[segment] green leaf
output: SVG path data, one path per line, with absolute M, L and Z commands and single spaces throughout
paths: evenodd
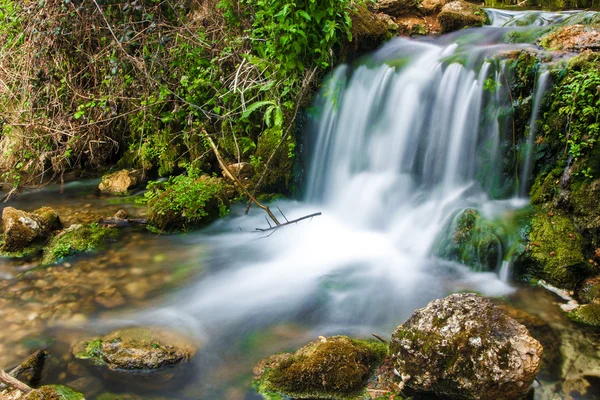
M 272 101 L 259 101 L 261 102 L 256 102 L 247 107 L 245 112 L 242 115 L 242 119 L 247 119 L 252 113 L 258 109 L 267 105 L 272 105 L 275 103 Z

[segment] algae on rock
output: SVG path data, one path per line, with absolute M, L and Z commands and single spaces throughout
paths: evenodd
M 333 336 L 315 341 L 303 347 L 293 354 L 289 353 L 275 355 L 261 362 L 257 369 L 258 370 L 256 383 L 259 393 L 273 396 L 280 394 L 299 399 L 349 399 L 361 394 L 365 388 L 368 379 L 377 365 L 382 362 L 387 352 L 387 347 L 380 342 L 356 340 L 343 336 Z
M 74 225 L 64 230 L 52 239 L 45 249 L 42 260 L 42 265 L 48 265 L 57 263 L 66 258 L 74 255 L 78 253 L 89 252 L 96 250 L 107 244 L 109 240 L 114 239 L 118 234 L 118 230 L 111 227 L 103 227 L 96 224 L 88 225 Z

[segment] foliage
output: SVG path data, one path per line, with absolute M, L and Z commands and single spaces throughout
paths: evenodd
M 303 89 L 310 86 L 334 61 L 335 48 L 350 35 L 350 1 L 282 0 L 208 0 L 200 4 L 183 0 L 150 0 L 86 2 L 55 0 L 22 3 L 11 0 L 0 0 L 0 15 L 11 23 L 2 23 L 0 41 L 0 69 L 7 71 L 7 85 L 0 87 L 1 170 L 9 172 L 5 177 L 17 185 L 30 183 L 34 178 L 52 178 L 75 168 L 96 168 L 113 163 L 121 156 L 127 156 L 128 167 L 142 166 L 165 176 L 191 167 L 213 173 L 216 169 L 202 138 L 197 133 L 203 129 L 215 136 L 224 157 L 238 161 L 263 158 L 257 174 L 263 173 L 270 155 L 255 154 L 261 137 L 265 131 L 285 142 L 269 149 L 281 149 L 282 157 L 274 157 L 270 170 L 290 167 L 283 161 L 294 157 L 295 139 L 288 134 L 293 126 L 297 106 L 304 98 Z M 287 192 L 288 178 L 285 185 L 263 189 Z
M 44 251 L 42 261 L 42 265 L 48 265 L 56 263 L 75 254 L 94 251 L 106 244 L 107 240 L 115 237 L 119 232 L 115 229 L 100 226 L 94 223 L 89 225 L 76 225 L 66 229 L 52 239 Z
M 600 74 L 596 63 L 590 63 L 579 69 L 569 69 L 564 79 L 554 92 L 552 105 L 547 114 L 547 120 L 554 123 L 544 124 L 544 130 L 547 135 L 558 136 L 569 155 L 575 159 L 584 158 L 593 148 L 600 134 Z M 587 177 L 591 177 L 591 169 L 585 165 L 585 160 L 579 167 L 578 173 Z M 553 120 L 548 117 L 554 115 Z
M 167 182 L 149 182 L 147 191 L 142 201 L 149 205 L 149 224 L 162 231 L 169 231 L 179 229 L 187 229 L 210 221 L 217 217 L 223 217 L 229 213 L 228 201 L 233 192 L 225 184 L 222 179 L 213 177 L 190 174 L 171 177 Z

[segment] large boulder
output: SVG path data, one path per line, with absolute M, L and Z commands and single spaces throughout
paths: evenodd
M 346 399 L 358 395 L 365 389 L 367 381 L 375 368 L 384 359 L 387 350 L 385 345 L 377 342 L 354 340 L 344 336 L 322 338 L 303 347 L 293 354 L 289 353 L 275 355 L 263 361 L 256 369 L 257 385 L 259 393 L 269 396 L 285 395 L 297 399 Z
M 443 33 L 451 32 L 470 27 L 479 27 L 484 25 L 487 21 L 487 15 L 481 6 L 461 0 L 455 0 L 444 5 L 438 16 L 438 21 L 441 27 Z
M 142 181 L 143 172 L 138 170 L 129 170 L 125 169 L 114 173 L 103 176 L 99 188 L 101 192 L 122 195 L 128 193 L 130 189 L 131 189 L 137 185 Z
M 600 46 L 600 30 L 596 27 L 577 24 L 578 25 L 571 25 L 558 28 L 550 32 L 539 39 L 538 43 L 540 46 L 549 50 L 561 51 L 578 52 L 589 50 L 596 51 Z
M 53 231 L 61 228 L 60 219 L 55 211 L 47 207 L 42 208 L 31 213 L 16 209 L 12 207 L 6 207 L 2 213 L 2 218 L 4 238 L 4 243 L 2 247 L 2 251 L 9 252 L 17 252 L 21 251 L 30 244 L 35 241 L 42 241 L 48 238 Z
M 158 328 L 140 328 L 136 327 L 116 331 L 109 334 L 100 339 L 82 342 L 73 347 L 73 353 L 76 358 L 91 360 L 94 364 L 107 367 L 111 370 L 131 371 L 154 370 L 164 367 L 188 362 L 195 354 L 197 350 L 196 346 L 187 338 L 177 333 L 168 331 Z
M 475 294 L 455 294 L 444 299 L 432 301 L 426 308 L 415 311 L 411 317 L 394 332 L 390 344 L 390 354 L 402 381 L 400 385 L 414 393 L 431 393 L 444 397 L 480 400 L 504 400 L 514 399 L 526 393 L 539 371 L 543 346 L 529 334 L 527 328 L 506 315 L 490 301 Z

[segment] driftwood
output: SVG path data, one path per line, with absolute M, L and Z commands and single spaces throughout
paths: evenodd
M 0 381 L 6 385 L 11 388 L 16 389 L 26 394 L 27 394 L 33 391 L 33 389 L 24 383 L 13 377 L 7 373 L 0 369 Z
M 134 226 L 147 225 L 149 220 L 145 219 L 125 219 L 111 218 L 102 219 L 99 223 L 99 225 L 106 226 L 112 226 L 118 228 L 126 228 Z
M 278 229 L 289 225 L 298 223 L 298 222 L 318 216 L 320 216 L 323 214 L 320 212 L 312 214 L 290 221 L 287 222 L 283 224 L 280 224 L 276 226 L 272 226 L 269 228 L 264 229 L 258 228 L 256 228 L 256 231 L 263 232 L 273 231 Z

